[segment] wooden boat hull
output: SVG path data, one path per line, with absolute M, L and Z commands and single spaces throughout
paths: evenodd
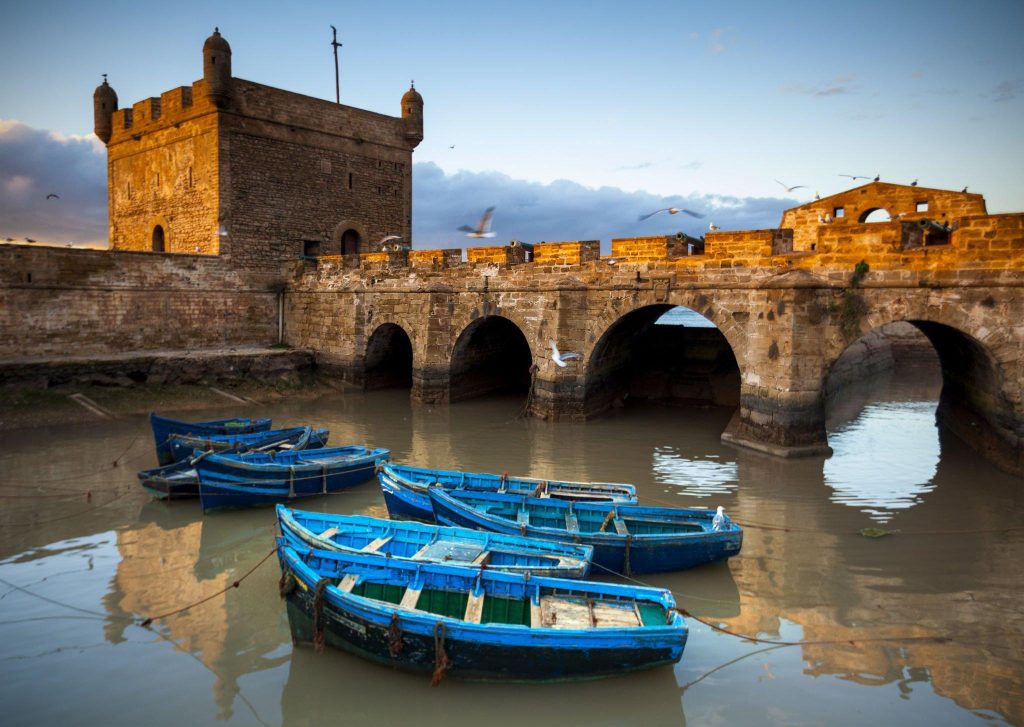
M 172 499 L 198 497 L 199 493 L 199 480 L 194 466 L 189 461 L 177 462 L 148 470 L 144 470 L 137 473 L 141 486 L 158 499 Z
M 168 444 L 175 462 L 179 462 L 191 458 L 196 451 L 265 451 L 287 449 L 316 449 L 326 447 L 330 430 L 307 427 L 293 427 L 293 428 L 236 434 L 208 435 L 180 434 L 170 434 Z
M 174 460 L 169 445 L 170 434 L 215 435 L 249 433 L 270 430 L 271 419 L 260 419 L 238 418 L 193 422 L 177 420 L 151 413 L 150 422 L 153 433 L 158 463 L 162 465 L 171 464 Z
M 474 473 L 446 470 L 435 470 L 388 463 L 378 471 L 378 477 L 387 508 L 392 518 L 420 520 L 426 522 L 435 522 L 433 509 L 427 489 L 434 486 L 479 491 L 502 491 L 526 496 L 541 491 L 544 497 L 579 501 L 636 503 L 635 486 L 626 484 L 553 481 L 484 473 Z
M 444 673 L 455 677 L 487 680 L 550 681 L 598 678 L 675 663 L 681 658 L 687 637 L 686 628 L 669 592 L 654 589 L 536 577 L 527 582 L 523 576 L 434 564 L 421 566 L 420 575 L 395 574 L 395 585 L 403 578 L 426 578 L 429 585 L 436 581 L 454 585 L 465 580 L 482 582 L 488 599 L 493 592 L 510 593 L 525 588 L 554 592 L 593 589 L 594 599 L 633 596 L 662 621 L 658 623 L 640 622 L 634 627 L 583 627 L 490 622 L 479 623 L 345 592 L 343 578 L 338 585 L 326 585 L 317 598 L 317 582 L 323 577 L 335 582 L 349 571 L 346 566 L 331 572 L 323 567 L 325 551 L 295 551 L 282 541 L 278 550 L 290 627 L 295 643 L 314 641 L 314 615 L 318 615 L 325 643 L 374 662 L 411 671 L 434 673 L 442 650 L 447 664 Z M 370 556 L 385 565 L 389 562 L 379 556 Z
M 588 575 L 592 550 L 589 546 L 555 543 L 529 538 L 412 522 L 401 522 L 358 515 L 342 515 L 294 510 L 278 504 L 276 512 L 281 536 L 294 548 L 313 548 L 353 553 L 377 553 L 388 558 L 398 558 L 415 562 L 439 562 L 470 567 L 566 578 L 582 578 Z
M 430 492 L 436 517 L 441 524 L 521 535 L 566 543 L 572 542 L 590 545 L 594 548 L 593 564 L 596 568 L 626 575 L 681 570 L 729 558 L 740 551 L 742 544 L 742 528 L 730 522 L 724 530 L 714 531 L 711 523 L 714 513 L 705 510 L 643 507 L 635 505 L 570 504 L 494 493 L 463 493 L 432 488 Z M 596 528 L 570 531 L 567 527 L 566 513 L 572 513 L 572 519 L 601 522 L 613 511 L 618 514 L 610 522 L 621 521 L 624 532 L 619 532 L 616 525 L 609 531 L 600 531 Z M 541 525 L 506 517 L 515 510 L 529 508 L 531 513 L 541 511 L 545 517 Z M 494 512 L 485 512 L 467 503 L 474 501 L 486 503 Z
M 298 498 L 330 494 L 358 484 L 373 477 L 376 466 L 391 454 L 385 449 L 371 449 L 360 445 L 335 448 L 264 454 L 211 454 L 195 461 L 200 483 L 199 492 L 203 509 L 234 508 L 270 504 Z

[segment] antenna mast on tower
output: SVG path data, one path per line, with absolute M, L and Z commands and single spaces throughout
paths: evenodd
M 340 104 L 340 86 L 338 60 L 338 48 L 342 46 L 342 43 L 337 42 L 336 27 L 332 25 L 331 26 L 333 33 L 333 38 L 331 44 L 333 48 L 336 80 L 336 103 Z

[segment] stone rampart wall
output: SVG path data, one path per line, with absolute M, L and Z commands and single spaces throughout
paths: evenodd
M 231 268 L 227 260 L 218 257 L 13 246 L 0 246 L 0 359 L 6 360 L 175 349 L 195 349 L 252 345 L 268 345 L 277 341 L 279 276 L 245 274 Z

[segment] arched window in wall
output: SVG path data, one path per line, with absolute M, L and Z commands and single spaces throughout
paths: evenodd
M 358 254 L 360 252 L 361 236 L 356 230 L 350 228 L 345 231 L 341 238 L 341 254 L 344 255 Z
M 165 232 L 163 226 L 159 224 L 154 226 L 152 233 L 152 251 L 157 252 L 165 252 Z

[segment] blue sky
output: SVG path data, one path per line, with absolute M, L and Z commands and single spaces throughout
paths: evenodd
M 848 188 L 842 173 L 875 176 L 891 181 L 981 192 L 994 212 L 1024 210 L 1024 41 L 1024 4 L 1017 2 L 862 2 L 857 4 L 732 2 L 575 2 L 203 3 L 187 1 L 144 7 L 138 2 L 16 2 L 4 12 L 0 43 L 0 225 L 18 216 L 16 235 L 24 234 L 25 179 L 11 183 L 16 167 L 41 170 L 53 149 L 41 149 L 28 166 L 25 128 L 59 134 L 33 137 L 48 148 L 92 134 L 91 93 L 105 72 L 124 106 L 201 77 L 201 44 L 216 24 L 233 47 L 233 75 L 309 95 L 333 99 L 334 77 L 329 24 L 340 29 L 342 102 L 395 116 L 411 78 L 425 98 L 426 138 L 415 153 L 415 244 L 460 244 L 448 231 L 476 219 L 484 206 L 499 204 L 494 223 L 499 238 L 570 239 L 703 230 L 707 222 L 662 216 L 638 225 L 636 215 L 677 201 L 703 210 L 723 228 L 775 226 L 783 208 Z M 775 180 L 808 188 L 787 193 Z

